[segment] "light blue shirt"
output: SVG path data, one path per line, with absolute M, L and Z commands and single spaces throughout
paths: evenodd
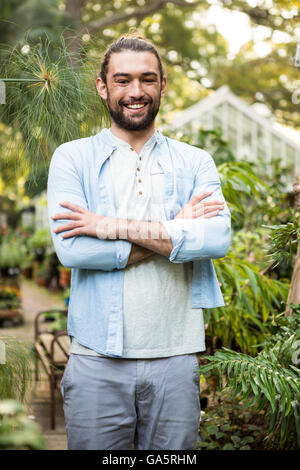
M 116 217 L 113 189 L 109 167 L 109 158 L 116 148 L 108 130 L 104 129 L 95 136 L 76 140 L 60 145 L 55 151 L 50 164 L 48 183 L 48 217 L 54 245 L 58 257 L 63 266 L 72 268 L 71 291 L 68 316 L 68 334 L 76 338 L 79 343 L 99 353 L 114 357 L 122 357 L 123 347 L 123 286 L 124 272 L 131 250 L 131 243 L 125 240 L 102 240 L 92 237 L 84 236 L 62 239 L 61 234 L 56 234 L 52 231 L 57 225 L 65 223 L 66 220 L 52 221 L 51 216 L 68 210 L 60 206 L 60 202 L 69 201 L 95 213 L 110 217 Z M 223 258 L 228 251 L 230 240 L 230 214 L 222 193 L 218 173 L 212 157 L 205 151 L 167 137 L 155 131 L 157 162 L 163 167 L 165 182 L 165 212 L 167 220 L 162 222 L 172 241 L 173 247 L 169 257 L 169 262 L 178 263 L 193 261 L 192 308 L 213 308 L 224 305 L 223 299 L 213 265 L 212 258 Z M 219 199 L 225 201 L 225 208 L 216 216 L 210 218 L 184 219 L 173 219 L 192 196 L 205 191 L 213 191 L 212 195 L 205 199 Z

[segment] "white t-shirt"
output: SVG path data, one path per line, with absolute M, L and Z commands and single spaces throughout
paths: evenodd
M 199 352 L 205 350 L 205 337 L 203 315 L 202 309 L 192 309 L 191 305 L 192 271 L 192 262 L 184 263 L 171 263 L 166 257 L 156 254 L 148 258 L 125 268 L 124 277 L 123 302 L 124 322 L 124 358 L 154 358 Z M 156 139 L 153 135 L 144 146 L 139 155 L 124 141 L 110 133 L 117 147 L 110 158 L 110 169 L 114 186 L 114 194 L 117 217 L 129 219 L 158 221 L 165 220 L 164 203 L 164 174 L 156 159 Z M 79 345 L 74 337 L 71 346 L 71 352 L 76 353 L 98 355 L 98 353 Z

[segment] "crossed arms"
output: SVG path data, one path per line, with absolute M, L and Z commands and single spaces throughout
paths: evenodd
M 173 220 L 163 222 L 127 220 L 108 217 L 94 213 L 88 210 L 80 179 L 68 159 L 55 153 L 50 166 L 48 184 L 48 211 L 53 240 L 58 257 L 63 265 L 74 268 L 109 270 L 120 269 L 149 257 L 156 253 L 167 257 L 174 262 L 183 262 L 195 259 L 221 257 L 225 255 L 229 245 L 230 229 L 229 212 L 221 192 L 219 180 L 214 171 L 211 180 L 205 179 L 205 175 L 197 175 L 207 183 L 196 184 L 193 195 L 190 200 L 176 215 Z
M 165 228 L 161 222 L 132 220 L 111 218 L 96 214 L 72 203 L 67 201 L 60 204 L 61 206 L 71 211 L 52 215 L 52 220 L 69 220 L 53 230 L 57 234 L 62 233 L 62 238 L 64 239 L 76 236 L 88 236 L 98 238 L 102 240 L 113 239 L 122 239 L 127 240 L 132 243 L 131 252 L 126 266 L 139 261 L 156 253 L 164 256 L 169 257 L 173 248 L 172 242 Z M 174 219 L 194 219 L 199 217 L 208 218 L 212 217 L 218 214 L 220 210 L 224 209 L 224 204 L 222 200 L 212 201 L 205 201 L 205 198 L 211 194 L 207 192 L 193 197 L 190 200 L 180 211 Z

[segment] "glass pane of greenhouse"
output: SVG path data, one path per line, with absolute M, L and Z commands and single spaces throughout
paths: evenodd
M 283 164 L 284 162 L 285 164 L 284 159 L 282 141 L 277 137 L 273 135 L 272 138 L 272 159 L 277 160 L 281 160 Z
M 195 109 L 183 111 L 183 114 L 187 114 L 188 118 L 183 126 L 179 126 L 180 130 L 191 135 L 196 138 L 198 129 L 202 128 L 207 129 L 220 129 L 224 139 L 228 141 L 231 149 L 238 159 L 254 162 L 260 160 L 266 167 L 267 171 L 272 171 L 272 162 L 279 160 L 282 167 L 290 169 L 288 179 L 291 183 L 294 179 L 296 169 L 300 170 L 300 155 L 300 147 L 282 131 L 274 126 L 271 119 L 267 119 L 232 93 L 228 87 L 228 90 L 220 89 L 220 98 L 216 97 L 218 94 L 218 90 L 206 99 L 205 105 L 201 109 L 201 101 L 198 113 Z M 209 101 L 206 100 L 211 100 L 211 106 L 209 109 Z
M 247 156 L 247 161 L 252 159 L 251 153 L 252 155 L 252 122 L 244 113 L 243 118 L 242 136 L 241 139 L 242 153 L 246 158 Z
M 228 119 L 231 126 L 236 127 L 238 118 L 238 112 L 236 108 L 235 108 L 230 104 L 228 104 Z
M 287 146 L 287 167 L 290 168 L 293 173 L 294 173 L 295 169 L 295 164 L 296 152 L 294 148 L 292 146 L 288 145 Z

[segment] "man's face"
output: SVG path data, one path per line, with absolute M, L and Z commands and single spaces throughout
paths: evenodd
M 97 82 L 97 88 L 99 93 L 102 98 L 106 99 L 112 120 L 121 128 L 131 131 L 136 131 L 148 128 L 153 122 L 159 110 L 161 96 L 165 93 L 166 83 L 166 78 L 161 83 L 158 60 L 152 52 L 143 52 L 123 51 L 111 55 L 108 67 L 106 86 L 99 78 Z

